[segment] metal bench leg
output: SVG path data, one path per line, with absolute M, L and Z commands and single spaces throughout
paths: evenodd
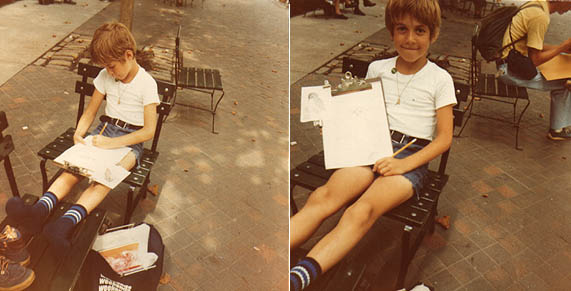
M 473 106 L 474 106 L 474 97 L 473 95 L 467 107 L 469 108 L 468 116 L 467 116 L 465 121 L 463 123 L 461 128 L 459 132 L 456 136 L 456 137 L 460 137 L 460 136 L 467 124 L 470 118 L 471 118 Z
M 518 140 L 519 142 L 519 135 L 520 123 L 523 116 L 523 115 L 529 106 L 530 104 L 530 100 L 528 99 L 525 107 L 522 111 L 520 115 L 516 124 L 516 139 L 515 148 L 518 150 L 523 150 L 523 148 L 520 148 L 519 145 Z
M 42 159 L 42 160 L 40 163 L 40 168 L 42 176 L 42 192 L 46 193 L 48 186 L 48 181 L 46 169 L 45 163 L 46 165 L 46 159 Z
M 4 160 L 4 165 L 7 177 L 10 185 L 11 191 L 14 197 L 20 197 L 15 178 L 10 160 L 10 159 L 7 155 Z
M 132 212 L 133 204 L 133 195 L 135 188 L 134 186 L 129 186 L 129 189 L 127 199 L 127 205 L 125 213 L 124 222 L 124 224 L 128 224 L 130 221 L 131 216 Z
M 214 98 L 215 90 L 213 90 L 211 96 L 211 104 L 212 122 L 212 133 L 217 134 L 219 133 L 214 130 L 215 123 L 215 116 L 217 108 L 219 104 L 224 96 L 225 93 L 222 89 L 222 94 L 217 101 L 215 105 L 214 104 L 213 102 Z
M 295 215 L 298 211 L 297 205 L 296 204 L 293 198 L 293 190 L 295 186 L 296 185 L 292 185 L 290 188 L 290 207 L 292 211 L 292 214 Z
M 410 240 L 411 232 L 413 228 L 409 225 L 405 225 L 402 238 L 402 249 L 401 264 L 399 273 L 396 286 L 396 290 L 404 288 L 404 282 L 407 272 L 410 259 L 409 256 Z

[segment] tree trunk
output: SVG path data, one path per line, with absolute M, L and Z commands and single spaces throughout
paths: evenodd
M 134 4 L 134 0 L 121 0 L 120 13 L 120 17 L 119 22 L 123 23 L 130 30 L 128 31 L 132 31 L 133 12 Z

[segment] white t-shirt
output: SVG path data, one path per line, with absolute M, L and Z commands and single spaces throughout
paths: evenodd
M 156 80 L 139 65 L 139 69 L 135 77 L 127 85 L 120 81 L 116 81 L 105 69 L 101 70 L 97 77 L 93 81 L 95 88 L 100 92 L 106 96 L 106 101 L 105 114 L 110 117 L 119 119 L 133 125 L 140 126 L 144 126 L 144 106 L 155 103 L 160 103 Z
M 432 140 L 435 134 L 436 122 L 436 110 L 445 106 L 457 103 L 455 95 L 453 80 L 449 73 L 430 61 L 414 75 L 404 75 L 397 72 L 394 74 L 390 71 L 396 67 L 396 63 L 397 57 L 381 60 L 372 62 L 369 66 L 366 78 L 382 78 L 382 82 L 389 124 L 390 129 L 398 131 L 408 135 L 423 139 Z M 397 74 L 398 76 L 398 89 L 401 93 L 400 104 L 397 104 L 398 95 L 397 90 Z

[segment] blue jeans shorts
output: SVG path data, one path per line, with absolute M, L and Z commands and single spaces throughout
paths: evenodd
M 110 123 L 109 123 L 102 134 L 104 136 L 112 138 L 122 136 L 133 132 L 137 130 L 135 130 L 126 128 L 122 128 Z M 137 162 L 134 168 L 135 168 L 140 164 L 143 151 L 143 142 L 138 144 L 131 145 L 127 146 L 132 149 L 136 157 Z M 101 122 L 89 135 L 98 135 L 105 124 L 105 122 Z
M 413 191 L 416 195 L 417 199 L 419 199 L 420 191 L 423 187 L 428 175 L 428 163 L 401 175 L 406 178 L 411 182 L 413 187 Z M 403 159 L 417 152 L 423 148 L 423 146 L 413 144 L 395 156 L 394 158 Z M 399 143 L 392 140 L 393 151 L 395 152 L 407 144 L 405 143 Z M 381 176 L 376 171 L 375 178 Z

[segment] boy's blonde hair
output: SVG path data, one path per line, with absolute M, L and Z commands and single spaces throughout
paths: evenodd
M 124 24 L 116 22 L 111 22 L 104 24 L 96 30 L 89 48 L 92 60 L 96 64 L 104 65 L 114 61 L 124 62 L 125 60 L 124 55 L 127 50 L 131 50 L 135 56 L 136 50 L 136 43 L 132 35 L 129 30 Z
M 438 35 L 441 23 L 441 11 L 437 0 L 389 0 L 385 9 L 385 24 L 392 36 L 394 32 L 395 23 L 407 14 L 408 14 L 420 22 L 428 26 L 431 40 L 435 40 Z

